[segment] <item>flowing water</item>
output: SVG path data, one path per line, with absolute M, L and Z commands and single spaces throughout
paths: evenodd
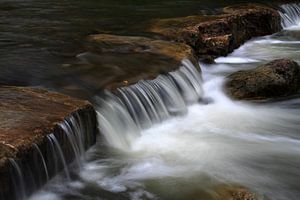
M 299 180 L 300 176 L 300 135 L 300 95 L 279 101 L 260 104 L 233 101 L 224 95 L 222 88 L 226 75 L 241 69 L 248 69 L 277 58 L 290 58 L 300 62 L 300 4 L 288 4 L 281 7 L 282 24 L 285 29 L 279 33 L 269 36 L 253 39 L 228 56 L 216 59 L 216 64 L 210 65 L 201 64 L 202 70 L 202 78 L 189 61 L 184 60 L 180 69 L 151 81 L 141 81 L 137 84 L 126 88 L 120 88 L 115 96 L 109 93 L 104 96 L 95 97 L 95 104 L 98 108 L 99 127 L 103 135 L 92 149 L 84 155 L 84 145 L 89 138 L 82 134 L 84 130 L 82 122 L 72 118 L 60 125 L 71 145 L 71 151 L 75 158 L 75 164 L 70 168 L 64 167 L 64 172 L 55 178 L 40 191 L 32 195 L 29 199 L 57 200 L 124 199 L 188 199 L 207 200 L 217 198 L 216 188 L 222 185 L 241 185 L 249 188 L 259 195 L 276 200 L 298 200 L 300 196 Z M 63 67 L 76 61 L 75 55 L 83 52 L 82 41 L 87 34 L 100 32 L 137 35 L 148 35 L 142 31 L 147 25 L 146 21 L 154 18 L 216 13 L 222 6 L 245 1 L 163 1 L 142 1 L 138 3 L 124 0 L 115 2 L 94 0 L 54 1 L 50 3 L 38 0 L 2 0 L 0 4 L 0 44 L 1 62 L 0 83 L 48 87 L 52 89 L 66 91 L 60 88 L 75 86 L 78 81 L 75 74 L 66 74 Z M 28 184 L 24 180 L 24 174 L 16 161 L 9 160 L 13 168 L 14 185 L 19 200 L 27 199 L 26 188 Z M 54 171 L 58 171 L 59 166 L 66 166 L 66 161 L 56 137 L 51 134 L 48 139 L 53 159 Z M 40 165 L 39 176 L 49 180 L 49 169 L 39 147 L 35 145 Z M 90 89 L 79 84 L 82 92 Z
M 15 160 L 11 159 L 9 161 L 14 171 L 12 174 L 11 172 L 12 176 L 13 183 L 14 189 L 15 191 L 19 191 L 15 193 L 18 194 L 15 196 L 19 199 L 25 199 L 26 197 L 25 190 L 25 186 L 24 177 L 22 172 L 19 166 Z
M 177 71 L 164 75 L 159 75 L 156 79 L 148 81 L 142 80 L 135 85 L 119 89 L 116 95 L 109 93 L 102 98 L 97 98 L 96 101 L 99 106 L 97 111 L 100 124 L 99 128 L 101 132 L 105 137 L 110 146 L 121 149 L 125 149 L 130 148 L 132 143 L 139 137 L 141 136 L 140 132 L 143 130 L 163 121 L 173 116 L 185 114 L 187 111 L 187 106 L 196 102 L 199 101 L 202 96 L 202 81 L 199 72 L 193 64 L 187 60 L 183 60 L 182 65 Z
M 151 19 L 184 16 L 198 14 L 209 14 L 219 12 L 220 8 L 224 6 L 236 3 L 247 2 L 246 0 L 163 0 L 139 0 L 137 1 L 131 0 L 40 0 L 0 0 L 0 84 L 11 85 L 37 86 L 46 88 L 86 99 L 91 97 L 97 92 L 94 85 L 90 85 L 79 78 L 85 68 L 81 66 L 79 71 L 72 65 L 78 63 L 77 55 L 86 51 L 85 44 L 85 40 L 88 35 L 96 33 L 107 33 L 123 35 L 141 35 L 150 36 L 145 31 Z M 263 2 L 270 3 L 267 0 L 255 0 L 258 2 Z
M 70 181 L 63 176 L 57 176 L 40 191 L 31 196 L 29 200 L 57 200 L 126 199 L 137 200 L 142 199 L 187 200 L 206 200 L 218 198 L 217 188 L 227 185 L 239 185 L 249 188 L 259 196 L 274 200 L 298 200 L 300 196 L 300 94 L 278 101 L 257 104 L 252 102 L 234 101 L 228 98 L 224 93 L 222 87 L 227 75 L 238 70 L 253 68 L 261 64 L 277 58 L 291 58 L 300 63 L 300 38 L 299 3 L 281 6 L 282 23 L 284 30 L 271 36 L 261 37 L 249 41 L 227 57 L 216 58 L 216 63 L 209 65 L 201 64 L 202 72 L 202 77 L 187 60 L 183 61 L 183 65 L 178 71 L 163 75 L 152 81 L 142 81 L 133 86 L 122 88 L 114 95 L 107 93 L 100 97 L 95 97 L 95 104 L 98 108 L 99 127 L 104 136 L 99 137 L 96 145 L 87 152 L 85 161 L 80 171 L 70 169 Z M 79 150 L 79 146 L 73 149 Z
M 36 144 L 33 144 L 32 154 L 30 158 L 26 158 L 22 160 L 18 159 L 9 159 L 9 163 L 11 167 L 9 172 L 6 177 L 11 180 L 11 183 L 8 181 L 12 188 L 13 193 L 10 199 L 23 200 L 28 199 L 28 196 L 34 191 L 40 188 L 45 182 L 50 180 L 53 176 L 62 171 L 61 177 L 69 181 L 71 180 L 71 174 L 67 164 L 74 159 L 75 161 L 70 165 L 74 168 L 72 171 L 73 173 L 80 170 L 85 159 L 85 150 L 91 145 L 94 135 L 90 134 L 87 130 L 92 130 L 93 126 L 90 116 L 81 117 L 77 112 L 72 115 L 59 124 L 60 130 L 58 135 L 56 130 L 56 132 L 48 135 L 41 147 Z M 0 199 L 6 200 L 1 195 Z
M 46 181 L 49 181 L 49 175 L 47 165 L 44 158 L 42 153 L 39 147 L 37 146 L 39 145 L 34 144 L 34 147 L 38 153 L 38 154 L 40 158 L 41 161 L 42 159 L 43 169 L 44 170 L 46 177 Z

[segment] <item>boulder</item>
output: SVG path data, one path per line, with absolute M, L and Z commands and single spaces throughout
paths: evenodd
M 81 142 L 85 149 L 94 144 L 97 131 L 97 123 L 95 111 L 89 102 L 79 100 L 57 93 L 35 88 L 6 86 L 1 86 L 0 89 L 0 153 L 0 199 L 17 199 L 18 194 L 22 193 L 22 181 L 26 183 L 23 188 L 27 195 L 44 184 L 47 180 L 57 174 L 63 167 L 61 161 L 54 159 L 59 157 L 58 153 L 52 152 L 49 137 L 52 133 L 56 138 L 61 147 L 61 149 L 67 163 L 72 162 L 75 157 L 71 147 L 70 141 L 61 125 L 67 122 L 73 131 L 79 129 L 79 137 L 83 138 Z M 47 167 L 47 178 L 44 168 L 45 164 Z M 18 164 L 19 170 L 14 164 L 14 162 Z M 75 134 L 72 131 L 68 134 Z M 40 156 L 43 155 L 44 161 Z
M 229 76 L 225 84 L 226 93 L 230 96 L 235 99 L 244 100 L 261 100 L 291 95 L 299 91 L 300 87 L 300 69 L 299 65 L 295 62 L 290 60 L 284 59 L 278 59 L 266 64 L 251 70 L 239 71 L 234 73 Z
M 119 87 L 135 84 L 140 80 L 154 79 L 160 74 L 164 74 L 177 69 L 182 65 L 182 60 L 189 59 L 199 70 L 198 61 L 195 55 L 193 49 L 186 44 L 148 38 L 135 36 L 123 36 L 104 34 L 100 34 L 96 35 L 92 35 L 88 37 L 86 47 L 87 52 L 78 55 L 79 61 L 78 63 L 65 69 L 66 72 L 73 74 L 77 78 L 76 82 L 82 85 L 87 85 L 91 91 L 97 91 L 105 89 L 113 90 Z
M 149 31 L 159 34 L 167 39 L 185 43 L 191 46 L 199 57 L 206 61 L 210 61 L 219 56 L 225 56 L 245 42 L 253 37 L 262 36 L 272 34 L 282 29 L 280 24 L 281 20 L 277 11 L 271 8 L 257 4 L 246 4 L 244 5 L 238 5 L 224 8 L 222 14 L 213 16 L 193 16 L 165 19 L 160 19 L 153 22 L 150 27 Z

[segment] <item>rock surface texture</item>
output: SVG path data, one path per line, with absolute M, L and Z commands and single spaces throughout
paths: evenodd
M 197 59 L 192 48 L 185 44 L 181 43 L 152 39 L 144 37 L 132 36 L 123 36 L 104 34 L 100 34 L 96 35 L 92 35 L 88 37 L 87 52 L 77 56 L 82 62 L 77 65 L 73 65 L 69 70 L 73 71 L 74 76 L 78 77 L 78 82 L 89 86 L 93 86 L 92 90 L 96 92 L 103 89 L 113 90 L 119 87 L 135 84 L 141 79 L 147 80 L 155 79 L 160 74 L 168 73 L 177 69 L 182 65 L 181 61 L 184 59 L 189 59 L 196 66 L 198 66 Z
M 229 76 L 227 81 L 225 84 L 225 89 L 228 95 L 235 99 L 248 100 L 261 100 L 279 97 L 282 97 L 294 94 L 300 89 L 300 66 L 295 62 L 290 60 L 284 59 L 279 59 L 258 67 L 252 70 L 240 71 L 234 73 Z
M 280 17 L 277 11 L 262 5 L 254 4 L 248 4 L 244 5 L 240 5 L 223 8 L 223 14 L 212 16 L 193 16 L 156 20 L 151 26 L 150 31 L 159 34 L 168 39 L 180 42 L 183 42 L 191 46 L 199 57 L 206 61 L 210 61 L 219 56 L 224 56 L 228 54 L 245 42 L 253 37 L 268 35 L 272 34 L 281 30 Z
M 216 192 L 218 197 L 215 199 L 220 200 L 263 200 L 263 199 L 258 197 L 252 192 L 246 188 L 239 186 L 221 186 L 223 187 L 219 187 Z
M 69 140 L 61 125 L 64 122 L 68 121 L 71 135 L 79 128 L 81 135 L 83 148 L 86 149 L 95 143 L 95 139 L 97 131 L 97 125 L 95 112 L 92 106 L 88 102 L 75 99 L 58 93 L 50 92 L 45 90 L 21 87 L 6 87 L 2 86 L 0 89 L 0 153 L 0 200 L 8 199 L 13 200 L 19 197 L 14 195 L 28 195 L 34 190 L 41 186 L 50 178 L 60 171 L 63 167 L 57 151 L 54 151 L 47 137 L 51 134 L 55 136 L 60 146 L 67 164 L 73 160 L 75 156 Z M 14 165 L 14 161 L 18 165 L 20 172 Z

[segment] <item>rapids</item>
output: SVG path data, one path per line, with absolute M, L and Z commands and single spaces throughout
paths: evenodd
M 290 58 L 300 62 L 300 44 L 299 3 L 281 6 L 282 23 L 284 30 L 276 34 L 251 40 L 226 57 L 217 58 L 215 64 L 208 65 L 200 63 L 202 71 L 202 81 L 199 73 L 187 61 L 183 61 L 183 67 L 179 70 L 159 77 L 152 81 L 142 81 L 135 85 L 120 89 L 118 95 L 108 94 L 104 97 L 96 97 L 95 102 L 98 107 L 99 127 L 103 134 L 96 145 L 86 153 L 86 160 L 82 165 L 80 171 L 70 169 L 70 181 L 63 176 L 58 176 L 50 182 L 40 191 L 31 196 L 29 200 L 52 200 L 129 199 L 133 200 L 146 199 L 182 200 L 187 199 L 207 200 L 216 198 L 215 188 L 221 185 L 242 185 L 252 190 L 261 196 L 274 200 L 300 200 L 300 95 L 278 101 L 260 104 L 231 100 L 224 93 L 222 87 L 227 75 L 238 70 L 252 68 L 277 58 Z

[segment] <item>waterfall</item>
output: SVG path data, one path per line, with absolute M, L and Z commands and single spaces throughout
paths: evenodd
M 86 135 L 84 134 L 85 132 L 83 129 L 83 124 L 81 121 L 79 115 L 78 118 L 77 116 L 78 120 L 74 119 L 76 118 L 72 116 L 62 122 L 59 126 L 61 127 L 66 135 L 69 142 L 71 146 L 75 159 L 76 163 L 78 167 L 81 167 L 82 163 L 81 161 L 83 154 L 84 156 L 85 149 L 85 145 Z
M 38 153 L 39 156 L 42 162 L 46 177 L 46 181 L 50 180 L 49 179 L 49 175 L 47 166 L 43 155 L 40 149 L 37 144 L 33 144 L 34 147 Z
M 132 141 L 140 135 L 140 131 L 165 120 L 173 116 L 185 114 L 187 111 L 187 106 L 200 100 L 202 96 L 202 82 L 201 75 L 194 65 L 190 61 L 186 59 L 182 61 L 182 66 L 176 71 L 167 73 L 163 75 L 159 75 L 155 80 L 142 80 L 131 86 L 119 88 L 115 94 L 108 92 L 101 96 L 96 98 L 97 110 L 100 130 L 109 144 L 114 147 L 125 150 L 129 148 Z
M 59 143 L 54 134 L 51 134 L 47 136 L 48 139 L 54 151 L 53 152 L 56 156 L 57 154 L 60 160 L 63 165 L 63 167 L 65 174 L 68 180 L 69 179 L 70 181 L 70 175 L 69 171 L 67 167 L 66 159 L 65 158 L 62 150 Z
M 22 200 L 26 198 L 25 185 L 24 177 L 21 169 L 18 163 L 13 159 L 9 159 L 9 163 L 10 163 L 14 171 L 11 176 L 14 188 L 16 200 Z
M 34 191 L 40 187 L 63 169 L 66 179 L 70 180 L 70 172 L 67 165 L 74 160 L 74 165 L 71 166 L 76 170 L 80 168 L 83 160 L 84 160 L 84 152 L 95 140 L 95 135 L 90 132 L 96 127 L 89 113 L 79 111 L 79 112 L 73 114 L 57 125 L 53 132 L 45 137 L 44 141 L 38 144 L 33 144 L 30 150 L 27 152 L 31 152 L 23 158 L 16 158 L 8 160 L 11 169 L 10 174 L 10 179 L 9 183 L 13 186 L 11 192 L 7 195 L 15 195 L 9 198 L 16 200 L 24 200 Z M 6 193 L 3 199 L 7 199 Z
M 281 22 L 283 28 L 288 28 L 294 26 L 299 26 L 300 24 L 300 4 L 298 3 L 294 3 L 292 4 L 285 4 L 280 6 L 281 10 L 280 9 L 279 13 L 282 19 Z

